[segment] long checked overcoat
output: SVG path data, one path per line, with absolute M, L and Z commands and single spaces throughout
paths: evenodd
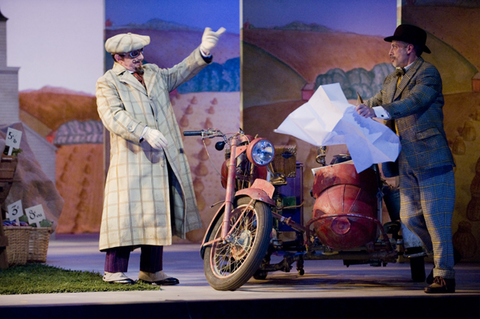
M 180 131 L 170 102 L 169 93 L 194 76 L 207 65 L 197 48 L 182 62 L 169 69 L 162 69 L 152 63 L 143 65 L 145 87 L 127 70 L 121 65 L 117 63 L 98 80 L 96 86 L 97 109 L 103 124 L 110 133 L 110 164 L 106 180 L 99 246 L 100 250 L 122 246 L 153 245 L 170 245 L 174 234 L 184 239 L 187 232 L 202 227 L 194 193 L 190 169 L 184 149 Z M 146 126 L 159 130 L 168 141 L 168 146 L 160 150 L 153 149 L 146 141 L 140 142 L 142 132 Z

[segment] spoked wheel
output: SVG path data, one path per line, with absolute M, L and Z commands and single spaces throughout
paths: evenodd
M 218 241 L 205 248 L 204 269 L 207 281 L 214 289 L 223 291 L 230 290 L 235 290 L 240 287 L 245 283 L 253 276 L 260 266 L 269 246 L 270 236 L 272 228 L 272 219 L 270 207 L 266 204 L 262 202 L 256 201 L 254 205 L 249 205 L 251 199 L 247 197 L 241 197 L 234 205 L 231 215 L 230 224 L 233 230 L 230 236 L 224 241 Z M 221 237 L 221 232 L 223 219 L 221 217 L 215 225 L 208 241 Z

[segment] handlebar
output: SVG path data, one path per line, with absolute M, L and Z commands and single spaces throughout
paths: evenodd
M 201 139 L 209 138 L 220 137 L 224 137 L 224 135 L 220 130 L 212 129 L 207 129 L 209 130 L 193 131 L 184 131 L 183 134 L 185 136 L 200 136 L 203 138 Z
M 220 142 L 220 141 L 215 144 L 215 148 L 220 151 L 223 150 L 225 145 L 231 143 L 228 141 L 233 141 L 236 136 L 240 135 L 244 135 L 244 131 L 240 128 L 238 133 L 235 133 L 232 137 L 228 138 L 223 132 L 217 129 L 210 128 L 206 130 L 194 131 L 183 131 L 183 135 L 186 136 L 201 136 L 202 140 L 207 139 L 211 139 L 216 137 L 220 137 L 224 140 Z
M 201 130 L 203 131 L 184 131 L 183 134 L 185 136 L 203 136 L 203 132 L 205 131 Z

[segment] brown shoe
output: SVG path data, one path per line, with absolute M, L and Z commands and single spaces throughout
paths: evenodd
M 425 288 L 425 293 L 454 293 L 455 291 L 455 279 L 451 278 L 445 278 L 438 276 L 434 278 L 433 283 L 429 286 Z
M 461 261 L 462 257 L 461 253 L 455 247 L 454 250 L 454 265 L 455 265 Z M 433 273 L 434 271 L 433 268 L 429 274 L 426 279 L 426 283 L 430 285 L 433 283 L 434 279 Z

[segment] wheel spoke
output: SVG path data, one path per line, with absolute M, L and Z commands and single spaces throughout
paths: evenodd
M 248 207 L 244 207 L 238 208 L 233 212 L 231 219 L 231 225 L 236 225 L 229 236 L 230 242 L 217 242 L 213 244 L 212 248 L 215 252 L 213 255 L 213 266 L 217 275 L 224 277 L 228 276 L 236 272 L 241 267 L 253 246 L 255 241 L 256 234 L 257 218 L 255 210 Z M 221 231 L 218 231 L 217 237 L 221 235 Z
M 223 224 L 223 220 L 220 218 L 216 220 L 208 239 L 208 245 L 205 250 L 204 266 L 206 278 L 210 285 L 217 290 L 234 290 L 240 287 L 250 279 L 259 268 L 268 249 L 272 225 L 272 219 L 270 207 L 263 202 L 255 201 L 247 197 L 237 198 L 230 216 L 230 228 L 228 232 L 227 237 L 223 239 L 221 235 Z

